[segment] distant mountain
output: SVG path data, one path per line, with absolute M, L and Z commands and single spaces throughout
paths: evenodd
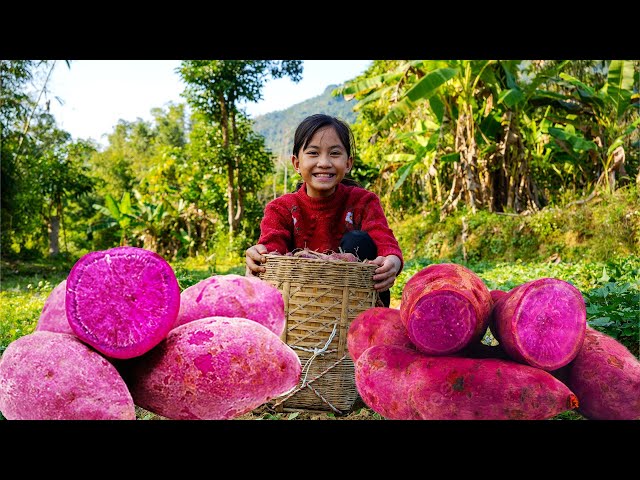
M 352 100 L 347 102 L 341 97 L 334 97 L 330 94 L 338 85 L 329 85 L 322 94 L 294 105 L 284 110 L 277 111 L 254 117 L 254 130 L 265 137 L 265 143 L 272 153 L 278 157 L 289 158 L 292 152 L 293 144 L 293 138 L 297 125 L 307 116 L 317 113 L 323 113 L 340 118 L 350 124 L 354 122 L 357 114 L 351 110 L 356 102 Z

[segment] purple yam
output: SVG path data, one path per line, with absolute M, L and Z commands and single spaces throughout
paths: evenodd
M 42 311 L 35 329 L 37 331 L 41 330 L 46 331 L 64 333 L 75 335 L 69 324 L 66 314 L 66 301 L 65 303 L 67 279 L 65 279 L 55 287 L 45 301 L 43 307 Z
M 231 419 L 248 412 L 276 397 L 285 394 L 297 386 L 301 373 L 301 363 L 295 351 L 263 325 L 249 319 L 225 317 L 210 317 L 192 321 L 173 329 L 164 341 L 147 354 L 132 361 L 126 378 L 135 403 L 145 409 L 170 419 L 197 419 L 220 420 Z
M 586 309 L 584 300 L 579 290 L 569 283 L 555 278 L 541 278 L 517 286 L 495 304 L 491 314 L 491 331 L 504 350 L 513 360 L 549 371 L 556 370 L 566 365 L 576 357 L 584 339 L 586 324 Z
M 568 365 L 568 378 L 566 383 L 576 394 L 580 402 L 580 412 L 590 419 L 599 420 L 640 420 L 640 362 L 625 346 L 611 336 L 587 327 L 583 344 L 574 361 Z
M 386 307 L 372 307 L 362 312 L 356 316 L 350 324 L 347 336 L 347 346 L 350 357 L 355 362 L 366 349 L 374 345 L 383 344 L 388 344 L 402 346 L 411 349 L 416 349 L 409 337 L 406 329 L 400 318 L 400 310 Z
M 151 251 L 134 247 L 117 247 L 109 250 L 92 252 L 80 258 L 73 267 L 67 279 L 66 298 L 66 311 L 70 327 L 78 338 L 110 358 L 126 359 L 142 355 L 154 347 L 164 339 L 175 323 L 180 308 L 180 289 L 173 269 L 162 257 Z
M 390 420 L 420 420 L 420 415 L 411 402 L 409 394 L 413 380 L 411 367 L 418 357 L 415 349 L 410 349 L 396 345 L 378 344 L 365 349 L 354 364 L 355 372 L 355 384 L 360 396 L 367 406 L 377 413 Z
M 488 326 L 492 302 L 491 296 L 487 287 L 475 273 L 465 267 L 455 264 L 435 264 L 427 267 L 412 276 L 407 282 L 403 290 L 400 308 L 401 318 L 411 340 L 419 350 L 430 355 L 448 355 L 460 351 L 472 342 L 481 340 Z
M 348 252 L 336 252 L 329 255 L 329 260 L 343 261 L 350 262 L 358 262 L 360 261 L 357 256 L 352 253 Z
M 567 386 L 543 370 L 509 360 L 486 358 L 475 359 L 449 356 L 431 356 L 394 345 L 376 345 L 366 350 L 355 363 L 355 374 L 356 386 L 364 402 L 376 412 L 388 419 L 405 420 L 419 419 L 428 420 L 539 420 L 547 419 L 578 406 L 578 398 Z
M 493 301 L 495 303 L 500 299 L 504 297 L 508 294 L 508 292 L 500 290 L 490 290 L 490 294 Z
M 114 366 L 104 357 L 71 334 L 45 331 L 35 331 L 30 334 L 21 337 L 9 344 L 0 361 L 0 411 L 8 420 L 135 420 L 135 406 L 126 384 Z
M 241 276 L 233 274 L 227 275 L 216 275 L 203 280 L 184 290 L 181 294 L 180 309 L 174 328 L 194 320 L 213 316 L 238 317 L 250 319 L 264 326 L 279 336 L 283 333 L 286 323 L 283 297 L 279 290 L 267 282 L 255 276 Z

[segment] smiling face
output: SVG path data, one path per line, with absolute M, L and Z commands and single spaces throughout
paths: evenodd
M 335 192 L 337 186 L 352 167 L 353 159 L 348 155 L 347 150 L 332 126 L 327 126 L 318 130 L 311 138 L 307 146 L 299 150 L 298 155 L 292 155 L 292 163 L 297 172 L 301 174 L 303 180 L 307 186 L 307 195 L 315 198 L 326 197 Z

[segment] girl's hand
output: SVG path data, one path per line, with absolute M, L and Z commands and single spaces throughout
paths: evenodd
M 374 284 L 374 289 L 379 292 L 389 290 L 393 285 L 401 267 L 401 259 L 395 255 L 390 255 L 388 256 L 379 256 L 375 259 L 368 262 L 379 266 L 375 271 L 373 276 Z
M 258 244 L 248 248 L 245 253 L 246 267 L 246 271 L 245 275 L 248 276 L 252 275 L 256 276 L 260 272 L 265 272 L 266 268 L 260 265 L 266 262 L 266 258 L 262 255 L 268 253 L 267 249 L 263 244 Z

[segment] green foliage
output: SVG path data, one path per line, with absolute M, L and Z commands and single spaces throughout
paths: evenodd
M 378 61 L 362 76 L 352 80 L 338 91 L 361 101 L 356 108 L 366 136 L 357 136 L 358 145 L 379 173 L 370 183 L 392 216 L 401 219 L 403 213 L 436 207 L 442 210 L 442 217 L 460 208 L 515 212 L 531 212 L 558 201 L 568 189 L 575 195 L 590 193 L 594 187 L 611 186 L 607 173 L 612 165 L 614 147 L 623 146 L 626 153 L 627 181 L 638 174 L 638 121 L 637 94 L 632 91 L 633 80 L 637 78 L 638 61 L 467 61 L 457 60 L 441 61 L 415 60 L 398 62 Z M 433 139 L 434 151 L 422 160 L 415 146 L 403 145 L 399 140 L 414 132 L 416 120 L 432 122 L 436 125 L 427 132 Z M 382 150 L 395 156 L 414 155 L 414 159 L 389 165 L 377 152 Z M 439 85 L 429 81 L 437 72 L 448 72 Z
M 230 115 L 236 115 L 239 104 L 246 102 L 256 102 L 262 99 L 262 89 L 268 76 L 274 79 L 286 77 L 297 83 L 302 77 L 303 68 L 301 60 L 184 60 L 178 72 L 187 86 L 185 90 L 185 96 L 194 109 L 204 112 L 212 119 L 219 123 L 225 107 Z
M 253 133 L 246 115 L 239 109 L 240 103 L 259 101 L 262 97 L 263 85 L 267 77 L 278 78 L 288 76 L 295 82 L 300 80 L 302 72 L 302 62 L 298 60 L 208 60 L 185 60 L 177 71 L 186 85 L 184 95 L 197 116 L 201 117 L 205 129 L 204 142 L 200 144 L 200 151 L 209 150 L 213 152 L 213 166 L 225 175 L 226 204 L 228 229 L 231 238 L 237 235 L 245 214 L 244 206 L 248 201 L 247 195 L 258 190 L 255 179 L 260 179 L 260 188 L 264 183 L 264 176 L 272 171 L 271 154 L 265 149 L 263 138 Z
M 53 117 L 45 112 L 32 115 L 29 132 L 19 140 L 19 146 L 13 156 L 16 177 L 14 183 L 15 192 L 3 214 L 9 218 L 3 248 L 4 255 L 22 256 L 27 250 L 37 250 L 43 253 L 58 254 L 58 239 L 61 234 L 65 250 L 67 250 L 66 231 L 70 226 L 66 220 L 66 214 L 81 198 L 92 190 L 93 186 L 87 170 L 86 161 L 94 150 L 92 145 L 84 141 L 72 142 L 68 133 L 57 128 Z
M 37 137 L 29 131 L 33 120 L 41 117 L 45 112 L 39 101 L 46 87 L 48 76 L 42 83 L 39 78 L 42 74 L 48 72 L 55 66 L 55 62 L 31 60 L 0 60 L 0 156 L 1 160 L 0 165 L 0 250 L 4 256 L 36 252 L 43 249 L 43 240 L 46 230 L 38 223 L 41 219 L 38 209 L 38 194 L 33 191 L 36 184 L 33 177 L 30 173 L 34 160 L 29 157 L 37 156 Z
M 244 275 L 245 271 L 244 254 L 241 257 L 228 247 L 223 246 L 223 242 L 216 242 L 216 249 L 211 251 L 206 255 L 200 255 L 172 262 L 171 263 L 182 291 L 183 290 L 213 275 L 222 275 L 231 274 Z M 223 233 L 227 239 L 226 233 Z
M 559 414 L 550 419 L 551 420 L 588 420 L 588 419 L 576 411 L 572 410 L 571 410 L 566 411 Z
M 197 175 L 198 181 L 191 184 L 189 190 L 194 202 L 200 204 L 203 209 L 214 212 L 219 221 L 215 236 L 217 240 L 209 237 L 208 248 L 217 248 L 212 244 L 219 241 L 226 245 L 230 242 L 232 250 L 242 252 L 250 245 L 254 244 L 259 235 L 259 226 L 266 200 L 264 193 L 265 178 L 269 178 L 273 168 L 272 158 L 265 147 L 263 138 L 253 132 L 251 122 L 242 116 L 238 117 L 236 127 L 237 143 L 226 149 L 222 149 L 223 141 L 220 130 L 217 126 L 206 123 L 202 117 L 195 116 L 196 121 L 192 130 L 189 148 L 190 166 Z M 228 234 L 229 201 L 228 201 L 229 169 L 227 165 L 230 161 L 237 164 L 231 169 L 237 184 L 242 184 L 242 216 L 235 226 L 233 238 L 224 240 L 219 235 L 223 229 Z M 198 197 L 202 198 L 206 193 L 207 203 L 198 201 Z M 238 191 L 236 207 L 240 204 Z
M 151 112 L 155 120 L 156 138 L 157 145 L 181 148 L 186 145 L 187 131 L 185 108 L 185 104 L 177 104 L 169 103 L 167 110 L 159 108 L 153 108 Z
M 625 345 L 637 356 L 640 339 L 640 275 L 638 275 L 634 283 L 618 283 L 607 275 L 605 267 L 603 271 L 603 276 L 600 280 L 606 283 L 585 293 L 585 297 L 587 308 L 588 324 L 592 327 L 609 335 Z
M 441 220 L 435 210 L 407 215 L 405 219 L 394 224 L 394 230 L 404 254 L 407 258 L 420 257 L 453 260 L 463 262 L 465 252 L 467 261 L 544 261 L 550 258 L 567 262 L 577 262 L 587 257 L 593 260 L 605 260 L 612 257 L 636 255 L 640 252 L 640 197 L 635 186 L 629 185 L 617 190 L 612 194 L 603 193 L 594 201 L 563 208 L 551 206 L 531 215 L 502 215 L 481 210 L 472 215 L 464 208 Z M 467 226 L 465 241 L 462 242 L 463 218 Z

